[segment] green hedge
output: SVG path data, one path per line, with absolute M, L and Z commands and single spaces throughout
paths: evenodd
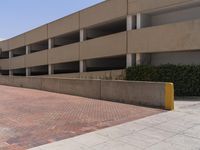
M 175 87 L 175 95 L 178 96 L 200 96 L 200 65 L 176 65 L 166 64 L 168 65 L 154 66 L 147 65 L 135 66 L 127 69 L 126 72 L 126 80 L 143 81 L 150 81 L 173 82 Z

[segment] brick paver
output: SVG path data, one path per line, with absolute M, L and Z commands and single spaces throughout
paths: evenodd
M 162 112 L 162 110 L 149 108 L 130 105 L 122 104 L 91 99 L 74 96 L 59 94 L 35 90 L 4 86 L 0 86 L 0 96 L 1 94 L 0 103 L 0 150 L 22 150 L 53 142 L 72 137 L 89 132 L 119 124 L 134 120 L 155 114 Z
M 200 150 L 200 100 L 196 99 L 189 99 L 186 101 L 175 101 L 175 110 L 158 114 L 129 122 L 115 126 L 85 134 L 71 138 L 48 144 L 33 148 L 28 150 Z

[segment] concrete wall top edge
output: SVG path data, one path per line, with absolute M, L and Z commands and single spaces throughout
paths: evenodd
M 110 82 L 109 80 L 95 79 L 87 79 L 77 78 L 79 79 L 73 78 L 58 77 L 54 76 L 38 76 L 40 77 L 34 76 L 28 76 L 25 78 L 40 78 L 53 79 L 57 79 L 61 80 L 59 79 L 68 80 L 73 80 L 78 81 L 76 80 L 85 81 L 97 81 Z M 167 83 L 171 83 L 169 82 L 158 82 L 144 81 L 130 81 L 122 80 L 119 80 L 115 81 L 111 81 L 111 82 L 117 82 L 126 83 L 138 83 L 153 84 L 161 84 L 165 85 Z M 24 78 L 23 76 L 22 78 Z
M 167 83 L 165 82 L 158 82 L 144 81 L 135 81 L 121 80 L 116 80 L 122 83 L 139 83 L 152 84 L 161 84 L 165 85 Z M 101 81 L 108 82 L 109 82 L 109 80 L 103 80 Z

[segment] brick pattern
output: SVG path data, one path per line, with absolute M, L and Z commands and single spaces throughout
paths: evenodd
M 162 110 L 129 105 L 110 102 L 85 98 L 74 96 L 59 94 L 35 90 L 11 87 L 4 86 L 0 86 L 0 96 L 1 94 L 0 103 L 0 150 L 22 150 L 34 147 L 68 138 L 100 129 L 123 123 L 141 118 L 162 112 Z

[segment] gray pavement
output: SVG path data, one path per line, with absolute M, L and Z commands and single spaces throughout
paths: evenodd
M 180 101 L 180 100 L 175 102 L 175 111 L 166 112 L 134 121 L 126 123 L 94 132 L 68 139 L 53 143 L 30 149 L 31 150 L 141 150 L 145 149 L 152 150 L 200 150 L 200 100 L 192 101 L 194 100 Z

